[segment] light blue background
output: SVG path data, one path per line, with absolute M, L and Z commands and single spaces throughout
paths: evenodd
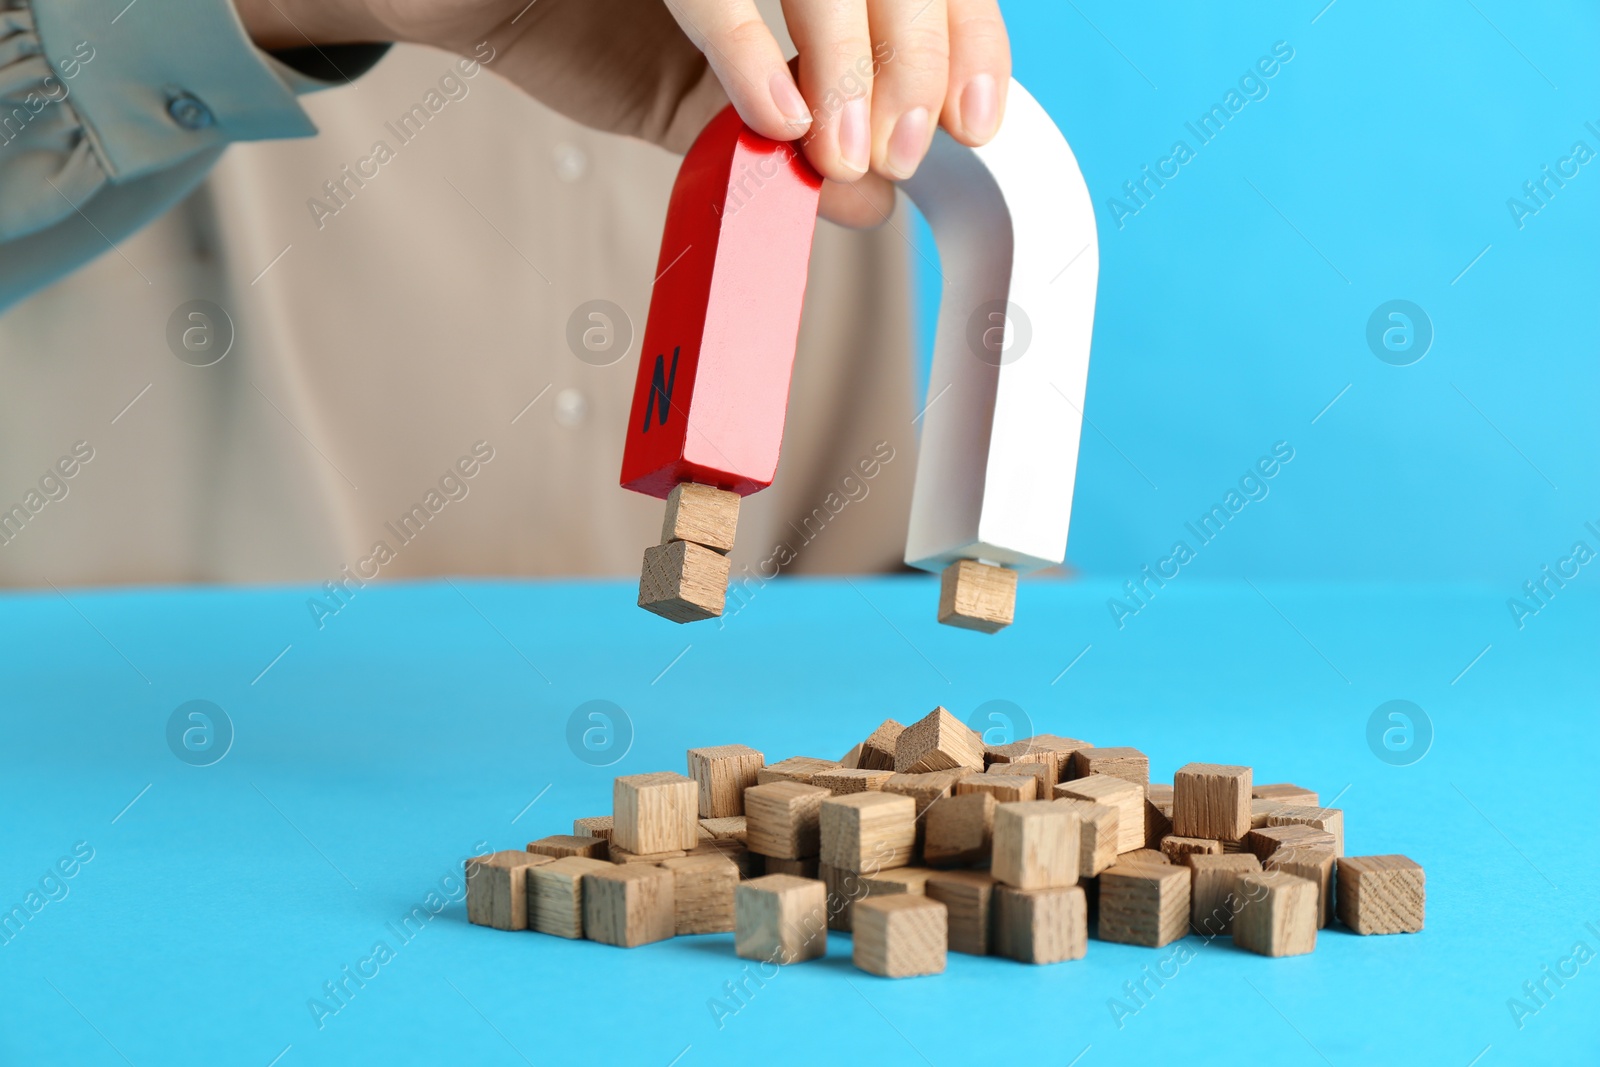
M 1298 450 L 1264 504 L 1250 506 L 1194 567 L 1197 573 L 1341 580 L 1489 580 L 1515 587 L 1566 551 L 1600 513 L 1594 408 L 1600 393 L 1600 347 L 1594 330 L 1600 281 L 1600 158 L 1588 164 L 1519 232 L 1505 202 L 1580 139 L 1600 153 L 1600 65 L 1600 9 L 1593 4 L 1458 0 L 1394 3 L 1314 0 L 1268 5 L 1004 0 L 1020 80 L 1048 107 L 1072 145 L 1097 206 L 1102 272 L 1068 561 L 1084 571 L 1124 578 L 1158 557 L 1278 439 Z M 1106 203 L 1179 138 L 1198 144 L 1183 125 L 1208 110 L 1279 40 L 1296 54 L 1241 113 L 1120 231 Z M 1436 336 L 1427 357 L 1407 368 L 1383 364 L 1365 345 L 1366 320 L 1379 304 L 1397 297 L 1418 303 L 1431 316 Z M 940 280 L 922 266 L 923 330 L 931 336 Z M 1348 385 L 1348 392 L 1312 426 L 1312 419 Z

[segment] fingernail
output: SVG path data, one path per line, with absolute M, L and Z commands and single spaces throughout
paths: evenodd
M 927 109 L 918 107 L 902 115 L 897 122 L 888 141 L 885 164 L 890 176 L 897 179 L 908 179 L 916 170 L 926 146 L 929 132 L 930 116 Z
M 970 81 L 961 96 L 961 122 L 970 139 L 987 142 L 997 131 L 999 122 L 997 85 L 994 78 L 987 74 L 980 74 Z
M 865 173 L 870 164 L 870 125 L 868 104 L 865 97 L 858 97 L 847 102 L 841 116 L 839 132 L 839 146 L 843 164 L 850 169 Z
M 790 128 L 802 128 L 810 124 L 811 117 L 804 99 L 786 71 L 778 71 L 773 74 L 769 81 L 769 88 L 773 102 L 784 116 Z

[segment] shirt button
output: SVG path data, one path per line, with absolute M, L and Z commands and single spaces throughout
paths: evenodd
M 180 127 L 190 130 L 198 130 L 210 127 L 215 123 L 214 115 L 194 94 L 183 91 L 169 93 L 167 109 L 169 115 Z

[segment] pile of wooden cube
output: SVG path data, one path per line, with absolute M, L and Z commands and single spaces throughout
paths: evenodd
M 1404 856 L 1344 856 L 1342 810 L 1320 806 L 1316 792 L 1289 784 L 1256 785 L 1247 766 L 1192 763 L 1178 769 L 1171 784 L 1149 783 L 1149 760 L 1140 751 L 1045 735 L 993 747 L 942 707 L 909 727 L 887 720 L 839 761 L 799 756 L 768 765 L 760 752 L 741 744 L 695 749 L 687 753 L 687 776 L 667 771 L 616 778 L 613 815 L 576 819 L 572 833 L 467 861 L 467 914 L 473 923 L 632 947 L 680 935 L 733 931 L 737 956 L 784 965 L 825 955 L 828 931 L 850 931 L 855 965 L 873 974 L 896 977 L 941 973 L 949 950 L 1046 964 L 1084 957 L 1092 917 L 1100 940 L 1159 948 L 1192 932 L 1207 939 L 1229 934 L 1237 947 L 1271 957 L 1312 952 L 1318 931 L 1336 918 L 1358 934 L 1416 932 L 1423 926 L 1425 889 L 1423 868 Z

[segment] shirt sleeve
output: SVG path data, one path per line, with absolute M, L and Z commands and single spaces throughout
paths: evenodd
M 230 142 L 310 136 L 317 130 L 298 102 L 297 95 L 351 80 L 375 64 L 386 46 L 363 45 L 296 50 L 280 59 L 254 47 L 228 0 L 103 0 L 0 0 L 0 310 L 99 254 L 170 207 L 194 187 Z

